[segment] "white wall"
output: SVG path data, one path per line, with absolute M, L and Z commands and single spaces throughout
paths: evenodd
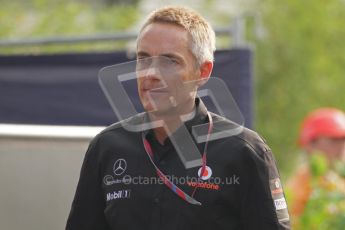
M 11 136 L 0 135 L 0 230 L 60 230 L 65 228 L 66 221 L 79 177 L 80 169 L 84 155 L 88 145 L 90 138 L 66 138 Z

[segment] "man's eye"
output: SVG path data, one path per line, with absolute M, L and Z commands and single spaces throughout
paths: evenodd
M 175 59 L 171 59 L 172 62 L 176 64 L 180 63 Z
M 137 59 L 138 63 L 143 64 L 147 64 L 151 62 L 151 59 L 146 57 L 138 57 L 138 61 Z
M 151 65 L 152 60 L 151 58 L 143 57 L 137 57 L 137 61 L 136 68 L 138 70 L 143 70 L 149 68 Z
M 175 64 L 179 64 L 178 60 L 174 58 L 170 58 L 168 59 L 170 63 Z

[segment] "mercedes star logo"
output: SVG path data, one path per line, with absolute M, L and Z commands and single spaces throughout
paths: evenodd
M 115 163 L 113 167 L 114 174 L 118 176 L 124 173 L 127 167 L 127 163 L 126 162 L 124 159 L 118 159 Z

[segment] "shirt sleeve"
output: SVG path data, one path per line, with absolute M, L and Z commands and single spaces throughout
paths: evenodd
M 94 140 L 90 145 L 85 155 L 81 170 L 80 176 L 76 191 L 69 216 L 67 222 L 66 226 L 66 230 L 106 230 L 110 229 L 107 224 L 104 214 L 105 204 L 103 197 L 99 173 L 100 164 L 98 162 L 98 154 Z
M 282 186 L 280 180 L 279 175 L 273 155 L 269 147 L 265 143 L 260 143 L 254 147 L 250 146 L 248 147 L 250 154 L 248 154 L 246 173 L 245 185 L 243 187 L 243 196 L 241 206 L 241 213 L 243 229 L 248 230 L 256 229 L 257 230 L 286 230 L 290 229 L 290 224 L 287 206 Z

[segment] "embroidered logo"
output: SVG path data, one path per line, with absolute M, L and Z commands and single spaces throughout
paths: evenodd
M 204 175 L 201 175 L 202 167 L 198 170 L 198 176 L 203 180 L 208 180 L 212 175 L 212 169 L 208 166 L 206 166 L 204 171 L 203 174 Z
M 106 200 L 109 201 L 113 200 L 120 199 L 130 198 L 130 194 L 131 190 L 127 189 L 128 190 L 122 190 L 116 191 L 109 193 L 106 194 Z
M 120 158 L 122 159 L 118 159 L 114 164 L 113 169 L 114 174 L 118 176 L 123 174 L 125 171 L 127 167 L 127 163 L 124 159 Z

